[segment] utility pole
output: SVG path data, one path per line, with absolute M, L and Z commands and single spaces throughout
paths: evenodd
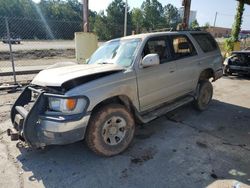
M 124 36 L 128 35 L 127 34 L 127 19 L 128 5 L 127 0 L 126 0 L 125 9 L 124 23 Z
M 82 0 L 83 8 L 83 31 L 85 32 L 89 32 L 89 26 L 88 17 L 89 13 L 88 4 L 88 0 Z
M 184 13 L 182 25 L 183 29 L 188 29 L 189 25 L 190 10 L 191 4 L 191 0 L 184 0 L 182 1 L 182 5 L 184 8 Z
M 216 25 L 216 24 L 218 12 L 215 13 L 214 24 L 214 28 Z

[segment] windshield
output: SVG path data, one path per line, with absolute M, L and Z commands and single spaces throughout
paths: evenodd
M 123 67 L 127 67 L 131 65 L 133 61 L 135 54 L 135 52 L 141 40 L 139 39 L 133 39 L 129 40 L 119 40 L 106 43 L 97 50 L 96 51 L 91 57 L 88 62 L 88 64 L 95 64 L 93 63 L 102 64 L 107 64 L 111 63 L 118 64 Z

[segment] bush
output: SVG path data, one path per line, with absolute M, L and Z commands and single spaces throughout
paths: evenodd
M 234 44 L 235 40 L 233 38 L 229 38 L 225 40 L 224 47 L 225 52 L 228 53 L 232 52 L 234 49 Z

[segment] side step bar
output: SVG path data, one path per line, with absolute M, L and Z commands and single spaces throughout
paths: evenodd
M 187 96 L 183 98 L 171 103 L 169 103 L 155 110 L 144 115 L 137 114 L 138 119 L 144 123 L 147 123 L 152 120 L 156 119 L 156 118 L 161 116 L 171 111 L 180 107 L 193 101 L 194 100 L 194 96 Z

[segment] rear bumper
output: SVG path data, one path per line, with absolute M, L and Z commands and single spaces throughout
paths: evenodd
M 72 143 L 84 139 L 85 132 L 90 116 L 88 113 L 82 114 L 62 116 L 48 116 L 45 112 L 47 107 L 46 98 L 43 92 L 40 92 L 39 95 L 29 111 L 24 107 L 29 104 L 32 99 L 32 91 L 28 86 L 22 93 L 17 100 L 13 106 L 11 110 L 11 117 L 13 128 L 8 131 L 9 136 L 10 135 L 12 140 L 22 139 L 26 142 L 31 146 L 36 148 L 43 147 L 47 145 L 60 145 Z

